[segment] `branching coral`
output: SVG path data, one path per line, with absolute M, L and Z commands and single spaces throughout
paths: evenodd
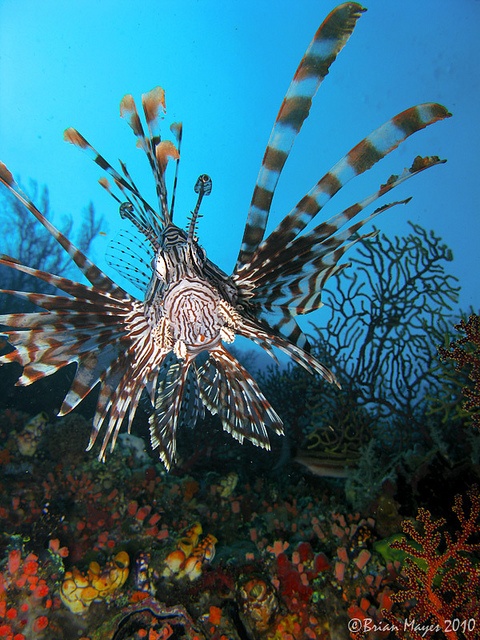
M 54 273 L 66 274 L 71 267 L 71 259 L 65 255 L 60 246 L 51 235 L 38 233 L 37 222 L 20 202 L 8 194 L 2 195 L 0 201 L 3 205 L 0 217 L 2 228 L 2 252 L 15 256 L 23 264 Z M 91 202 L 86 209 L 83 223 L 76 236 L 76 244 L 83 252 L 87 252 L 93 241 L 98 235 L 104 223 L 102 218 L 98 219 Z M 3 288 L 21 291 L 31 290 L 32 276 L 1 266 L 2 282 Z M 47 218 L 51 217 L 49 192 L 46 186 L 40 190 L 36 181 L 31 181 L 29 187 L 32 199 L 40 202 L 40 209 Z M 35 278 L 35 292 L 49 292 L 52 287 Z M 73 226 L 73 219 L 64 219 L 62 231 L 69 237 Z M 13 303 L 8 298 L 2 297 L 0 308 L 5 313 Z M 18 311 L 27 308 L 29 303 L 17 300 L 14 307 Z
M 431 367 L 435 362 L 434 336 L 443 331 L 441 318 L 445 319 L 451 303 L 457 301 L 459 288 L 456 284 L 456 279 L 445 272 L 445 263 L 453 260 L 451 250 L 433 233 L 411 223 L 414 232 L 405 237 L 390 240 L 384 235 L 362 242 L 352 261 L 354 268 L 351 273 L 343 274 L 343 287 L 327 292 L 325 302 L 332 312 L 326 326 L 327 346 L 319 330 L 314 350 L 326 350 L 334 361 L 339 379 L 353 386 L 359 403 L 374 413 L 374 419 L 394 417 L 401 422 L 412 426 L 424 397 L 420 390 L 438 383 Z
M 454 327 L 459 331 L 463 331 L 465 335 L 451 343 L 448 347 L 439 347 L 438 351 L 442 360 L 451 360 L 455 362 L 455 369 L 459 372 L 466 373 L 472 384 L 463 388 L 463 393 L 465 400 L 463 407 L 471 416 L 472 421 L 475 426 L 480 428 L 480 316 L 476 314 L 472 313 L 468 319 L 463 319 Z
M 473 486 L 467 493 L 471 503 L 470 513 L 466 515 L 462 496 L 456 495 L 453 510 L 460 524 L 460 528 L 453 537 L 448 531 L 442 529 L 446 523 L 445 519 L 433 520 L 430 512 L 425 509 L 419 509 L 417 520 L 423 530 L 418 530 L 413 522 L 407 521 L 403 523 L 403 530 L 410 540 L 397 540 L 390 546 L 407 554 L 404 570 L 404 589 L 391 596 L 393 602 L 400 603 L 411 601 L 415 603 L 407 618 L 400 623 L 391 613 L 388 618 L 396 627 L 401 636 L 418 640 L 431 637 L 438 631 L 451 640 L 478 638 L 478 627 L 480 616 L 480 568 L 478 560 L 480 545 L 478 538 L 480 519 L 480 498 L 477 486 Z
M 262 385 L 288 423 L 289 429 L 298 442 L 307 431 L 332 425 L 336 429 L 352 429 L 356 424 L 359 431 L 377 427 L 379 436 L 398 451 L 412 445 L 422 433 L 429 447 L 432 443 L 425 422 L 426 396 L 440 387 L 436 347 L 447 331 L 451 304 L 457 301 L 459 288 L 454 277 L 447 273 L 446 264 L 452 260 L 452 252 L 434 233 L 412 224 L 413 231 L 406 237 L 390 239 L 382 235 L 358 243 L 358 249 L 351 260 L 354 269 L 342 273 L 342 286 L 335 287 L 333 277 L 331 289 L 324 292 L 325 306 L 331 309 L 323 326 L 314 327 L 310 340 L 312 352 L 323 362 L 334 370 L 343 387 L 341 391 L 309 376 L 295 366 L 280 372 L 270 371 L 261 378 Z

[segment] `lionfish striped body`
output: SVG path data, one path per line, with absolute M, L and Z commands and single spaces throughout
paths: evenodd
M 364 219 L 348 224 L 370 204 L 413 175 L 442 161 L 436 157 L 416 158 L 411 168 L 389 179 L 378 191 L 302 234 L 303 229 L 348 180 L 366 171 L 413 133 L 449 115 L 443 106 L 429 103 L 407 109 L 383 125 L 358 144 L 323 177 L 265 240 L 265 231 L 275 188 L 295 138 L 308 114 L 312 99 L 334 60 L 350 36 L 363 8 L 349 1 L 333 10 L 321 25 L 298 68 L 279 111 L 258 176 L 235 270 L 230 277 L 208 260 L 196 237 L 196 222 L 201 201 L 211 190 L 211 180 L 203 174 L 194 186 L 199 198 L 186 233 L 172 222 L 182 129 L 180 123 L 171 126 L 176 142 L 161 140 L 159 122 L 165 111 L 164 90 L 157 88 L 141 97 L 147 133 L 131 96 L 125 96 L 121 103 L 121 116 L 127 119 L 149 161 L 155 180 L 159 206 L 157 211 L 140 195 L 123 162 L 119 173 L 75 129 L 66 129 L 65 138 L 85 151 L 109 176 L 99 181 L 120 204 L 120 216 L 130 221 L 147 241 L 152 259 L 126 271 L 132 280 L 146 289 L 143 301 L 133 297 L 104 274 L 39 212 L 32 202 L 20 190 L 8 168 L 1 164 L 0 180 L 53 235 L 90 282 L 89 286 L 25 266 L 3 254 L 0 263 L 48 282 L 68 295 L 50 295 L 2 290 L 27 299 L 45 310 L 41 312 L 0 316 L 13 351 L 1 357 L 0 363 L 17 362 L 25 368 L 17 384 L 27 385 L 75 361 L 77 365 L 74 379 L 59 414 L 69 413 L 97 384 L 101 384 L 89 449 L 103 426 L 106 430 L 99 458 L 104 459 L 108 442 L 113 448 L 125 417 L 129 430 L 144 388 L 148 392 L 153 408 L 150 420 L 151 441 L 168 469 L 176 458 L 176 432 L 181 423 L 197 421 L 206 407 L 220 418 L 224 429 L 241 442 L 245 438 L 262 447 L 269 448 L 267 428 L 281 435 L 282 422 L 254 380 L 225 347 L 237 336 L 245 336 L 274 356 L 274 346 L 310 371 L 336 384 L 335 375 L 310 354 L 308 343 L 295 317 L 321 307 L 321 293 L 327 279 L 347 266 L 338 262 L 346 251 L 360 236 L 351 237 L 380 212 L 400 203 L 385 204 Z M 168 203 L 165 176 L 168 161 L 176 162 L 172 201 Z M 120 255 L 128 255 L 132 248 L 120 247 Z

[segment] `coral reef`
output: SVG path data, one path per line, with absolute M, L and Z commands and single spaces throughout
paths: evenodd
M 406 237 L 390 240 L 383 235 L 359 243 L 358 252 L 350 259 L 355 268 L 341 275 L 349 284 L 345 287 L 333 287 L 325 292 L 325 306 L 331 310 L 325 326 L 313 327 L 314 334 L 310 339 L 313 352 L 334 370 L 347 391 L 339 396 L 324 388 L 321 403 L 313 383 L 307 387 L 299 370 L 280 374 L 276 380 L 263 380 L 269 391 L 282 407 L 281 395 L 289 404 L 291 395 L 298 395 L 292 400 L 295 410 L 301 400 L 307 405 L 310 424 L 339 424 L 337 417 L 347 401 L 348 411 L 367 406 L 372 422 L 391 417 L 412 429 L 418 412 L 422 408 L 423 396 L 416 391 L 424 385 L 439 385 L 433 366 L 436 360 L 435 339 L 443 335 L 447 327 L 452 302 L 457 302 L 459 288 L 454 277 L 445 272 L 445 263 L 452 261 L 452 251 L 432 232 L 428 232 L 419 225 L 411 224 L 413 232 Z M 291 386 L 298 378 L 302 388 L 301 394 Z M 282 374 L 290 390 L 282 382 Z
M 103 640 L 179 637 L 223 640 L 348 639 L 349 620 L 361 620 L 369 640 L 386 637 L 385 633 L 367 631 L 371 624 L 377 629 L 389 624 L 391 614 L 399 625 L 413 610 L 418 618 L 421 612 L 412 600 L 405 600 L 400 581 L 414 555 L 406 538 L 400 535 L 401 505 L 393 483 L 379 487 L 380 496 L 365 515 L 349 511 L 337 482 L 292 473 L 284 483 L 253 468 L 248 475 L 241 461 L 227 473 L 212 471 L 205 473 L 201 462 L 189 466 L 188 474 L 166 475 L 159 465 L 140 460 L 121 448 L 104 466 L 86 456 L 67 455 L 61 462 L 54 458 L 48 435 L 57 432 L 54 424 L 48 424 L 35 454 L 28 459 L 29 473 L 22 471 L 25 458 L 19 452 L 14 438 L 6 437 L 5 446 L 9 456 L 1 483 L 9 489 L 0 493 L 1 544 L 4 556 L 0 592 L 0 628 L 8 636 L 43 637 L 80 637 Z M 30 417 L 10 413 L 0 424 L 9 424 L 12 435 L 21 432 Z M 438 579 L 447 580 L 448 561 L 432 580 L 432 594 L 439 590 Z M 200 521 L 209 523 L 216 535 L 204 535 Z M 466 517 L 458 506 L 461 522 L 474 522 L 475 511 Z M 457 574 L 455 579 L 463 590 L 468 574 Z M 467 553 L 465 544 L 457 553 L 464 561 Z M 208 466 L 222 469 L 213 456 Z M 394 540 L 409 548 L 397 549 Z M 229 452 L 219 447 L 217 457 Z M 127 579 L 129 557 L 132 569 Z
M 6 561 L 0 574 L 0 637 L 10 640 L 29 640 L 29 638 L 44 638 L 44 631 L 51 626 L 52 613 L 59 608 L 59 600 L 54 596 L 55 586 L 63 573 L 63 565 L 59 556 L 51 549 L 42 560 L 35 553 L 26 553 L 19 548 L 14 548 L 7 552 Z
M 91 562 L 85 575 L 74 566 L 71 571 L 66 572 L 60 588 L 60 597 L 64 605 L 72 612 L 76 614 L 84 613 L 94 601 L 100 601 L 109 598 L 124 585 L 129 573 L 129 555 L 122 550 L 109 562 L 102 569 L 97 562 Z
M 456 330 L 465 334 L 464 336 L 454 341 L 447 347 L 439 347 L 438 351 L 442 360 L 451 360 L 455 362 L 455 368 L 457 372 L 461 371 L 465 372 L 469 379 L 470 385 L 463 387 L 463 394 L 465 398 L 463 405 L 464 410 L 470 415 L 473 424 L 480 429 L 480 316 L 473 313 L 466 319 L 462 318 L 459 323 L 454 326 Z
M 478 625 L 480 618 L 480 570 L 479 561 L 480 543 L 478 535 L 480 528 L 480 498 L 478 486 L 474 486 L 467 492 L 470 503 L 470 513 L 466 516 L 463 496 L 457 494 L 453 508 L 461 528 L 453 535 L 444 529 L 446 519 L 434 520 L 427 509 L 419 509 L 416 522 L 421 525 L 421 531 L 410 521 L 403 522 L 403 530 L 408 539 L 392 541 L 391 548 L 405 552 L 406 556 L 401 590 L 391 596 L 392 601 L 398 603 L 415 602 L 407 617 L 399 623 L 398 618 L 391 613 L 389 620 L 400 628 L 401 636 L 416 639 L 434 637 L 436 632 L 441 632 L 451 640 L 462 638 L 473 640 L 478 637 Z
M 191 582 L 195 580 L 201 575 L 203 565 L 212 561 L 215 555 L 215 545 L 218 539 L 210 533 L 201 540 L 199 536 L 203 533 L 201 523 L 197 522 L 184 532 L 177 542 L 176 549 L 168 554 L 164 561 L 164 568 L 161 575 L 166 578 L 173 577 L 177 580 L 187 576 Z
M 274 617 L 278 611 L 279 607 L 278 599 L 274 589 L 267 579 L 249 576 L 248 578 L 241 580 L 237 586 L 237 599 L 239 607 L 239 613 L 244 626 L 249 630 L 251 634 L 268 630 Z
M 220 480 L 220 485 L 221 489 L 219 495 L 223 498 L 228 498 L 233 492 L 238 482 L 238 474 L 235 472 L 230 472 L 229 474 Z
M 323 326 L 313 326 L 309 340 L 312 352 L 334 370 L 342 385 L 342 390 L 334 389 L 294 365 L 281 369 L 270 368 L 260 378 L 263 389 L 287 423 L 289 440 L 279 453 L 277 468 L 288 465 L 293 458 L 314 474 L 325 477 L 345 478 L 346 497 L 351 508 L 362 511 L 370 508 L 381 494 L 383 484 L 405 479 L 405 483 L 439 453 L 450 466 L 462 464 L 480 447 L 471 442 L 471 436 L 457 429 L 457 422 L 450 419 L 461 406 L 459 398 L 449 395 L 445 385 L 446 369 L 441 367 L 437 355 L 437 343 L 444 342 L 454 316 L 450 306 L 457 300 L 459 288 L 454 278 L 448 274 L 447 267 L 452 258 L 451 250 L 432 232 L 428 232 L 418 225 L 412 225 L 412 233 L 405 238 L 388 239 L 380 235 L 359 243 L 357 252 L 351 259 L 354 269 L 343 277 L 350 284 L 341 290 L 333 287 L 324 294 L 326 306 L 331 308 Z M 453 404 L 448 416 L 436 406 L 441 396 Z
M 36 416 L 29 420 L 22 431 L 17 436 L 17 445 L 21 455 L 29 457 L 34 455 L 36 451 L 45 427 L 49 420 L 48 416 L 45 412 L 41 412 Z
M 133 604 L 125 608 L 110 621 L 102 624 L 95 634 L 95 640 L 100 639 L 116 640 L 121 638 L 135 640 L 148 637 L 148 640 L 166 640 L 171 637 L 180 638 L 187 640 L 206 640 L 206 638 L 196 625 L 184 607 L 180 605 L 169 607 L 152 598 L 147 598 L 139 603 Z M 221 640 L 228 640 L 226 636 Z
M 331 316 L 324 328 L 315 329 L 314 350 L 325 351 L 335 364 L 335 370 L 341 381 L 353 389 L 359 404 L 367 407 L 375 422 L 392 418 L 402 426 L 404 438 L 408 429 L 413 429 L 422 417 L 423 396 L 417 392 L 420 387 L 439 384 L 432 367 L 436 360 L 435 336 L 443 335 L 451 305 L 457 301 L 459 288 L 454 277 L 445 272 L 445 263 L 453 260 L 451 250 L 432 232 L 428 232 L 420 226 L 411 223 L 413 232 L 407 236 L 390 240 L 384 234 L 362 242 L 351 261 L 355 268 L 343 276 L 350 284 L 346 287 L 336 287 L 326 293 L 325 303 L 331 310 Z
M 93 640 L 132 640 L 182 637 L 192 640 L 345 640 L 357 638 L 394 640 L 405 627 L 409 638 L 433 637 L 429 625 L 438 626 L 437 638 L 474 639 L 471 620 L 478 619 L 479 502 L 476 488 L 464 493 L 480 476 L 480 438 L 474 441 L 475 429 L 463 429 L 470 414 L 462 410 L 461 388 L 476 369 L 478 320 L 463 321 L 464 339 L 447 345 L 445 353 L 462 371 L 435 366 L 435 343 L 446 327 L 424 329 L 444 303 L 455 297 L 456 287 L 442 268 L 451 255 L 438 239 L 415 227 L 416 233 L 405 241 L 378 239 L 365 244 L 357 258 L 357 276 L 352 277 L 349 298 L 338 298 L 335 304 L 346 305 L 333 330 L 333 349 L 329 353 L 319 330 L 310 343 L 328 365 L 338 356 L 344 390 L 334 390 L 296 367 L 265 371 L 261 379 L 288 422 L 288 438 L 272 440 L 273 454 L 232 447 L 211 416 L 207 416 L 195 439 L 178 440 L 180 466 L 168 476 L 140 437 L 149 427 L 139 414 L 132 428 L 139 436 L 125 435 L 105 466 L 84 451 L 92 421 L 78 413 L 54 421 L 53 410 L 35 427 L 33 403 L 0 410 L 0 636 L 13 640 L 65 637 Z M 454 383 L 459 394 L 451 394 L 452 411 L 436 411 L 432 398 Z M 448 630 L 442 625 L 449 619 L 465 620 L 465 628 Z M 459 491 L 465 496 L 455 500 L 456 523 L 445 505 Z M 363 277 L 377 283 L 373 294 L 366 298 Z M 311 475 L 292 461 L 295 454 L 300 463 L 310 458 Z M 477 395 L 468 398 L 474 417 Z M 357 367 L 356 359 L 348 348 L 363 354 Z M 412 289 L 417 286 L 422 318 Z M 361 318 L 356 330 L 350 312 Z M 403 349 L 406 366 L 399 375 Z M 367 329 L 371 320 L 375 336 Z

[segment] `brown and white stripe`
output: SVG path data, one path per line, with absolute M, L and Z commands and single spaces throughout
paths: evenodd
M 354 28 L 356 21 L 364 10 L 358 3 L 347 2 L 337 7 L 326 18 L 317 31 L 298 67 L 283 101 L 270 136 L 256 183 L 248 215 L 240 252 L 237 261 L 236 272 L 248 262 L 263 238 L 275 189 L 282 170 L 296 138 L 309 112 L 313 98 L 338 54 L 346 43 Z

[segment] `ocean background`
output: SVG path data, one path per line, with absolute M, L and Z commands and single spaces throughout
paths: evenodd
M 104 260 L 105 250 L 121 224 L 115 202 L 95 184 L 101 173 L 97 167 L 62 138 L 63 129 L 73 125 L 115 166 L 117 157 L 124 160 L 143 191 L 154 201 L 153 183 L 145 157 L 135 147 L 131 130 L 119 117 L 118 104 L 124 93 L 132 93 L 139 103 L 141 94 L 160 84 L 167 92 L 166 138 L 170 122 L 183 120 L 184 134 L 175 223 L 183 227 L 196 199 L 192 189 L 198 174 L 206 172 L 214 179 L 212 195 L 204 204 L 198 236 L 209 257 L 230 274 L 233 269 L 256 176 L 274 119 L 298 63 L 320 22 L 336 3 L 328 1 L 275 2 L 147 1 L 140 3 L 82 0 L 59 4 L 55 1 L 3 0 L 0 4 L 0 158 L 26 186 L 31 178 L 48 187 L 55 222 L 67 214 L 79 221 L 90 200 L 106 223 L 90 254 L 112 276 Z M 269 229 L 273 228 L 322 175 L 358 141 L 388 119 L 411 105 L 432 100 L 443 103 L 454 117 L 417 134 L 366 175 L 352 181 L 326 209 L 330 215 L 373 191 L 392 173 L 399 173 L 417 154 L 447 157 L 448 163 L 420 175 L 396 190 L 393 199 L 414 196 L 410 204 L 383 214 L 375 223 L 390 237 L 409 233 L 408 219 L 434 231 L 452 248 L 455 260 L 448 268 L 461 281 L 461 309 L 478 306 L 480 250 L 480 203 L 478 105 L 480 101 L 480 61 L 478 35 L 480 4 L 477 0 L 406 0 L 400 3 L 372 0 L 319 92 L 282 175 L 273 204 Z
M 149 399 L 141 399 L 130 434 L 122 432 L 104 464 L 98 460 L 99 443 L 86 452 L 100 384 L 68 416 L 57 415 L 74 376 L 74 363 L 26 388 L 14 386 L 21 368 L 17 363 L 0 367 L 0 638 L 19 640 L 154 640 L 171 637 L 193 640 L 393 640 L 419 638 L 477 640 L 480 621 L 479 549 L 480 513 L 480 318 L 473 313 L 460 331 L 452 325 L 479 309 L 480 221 L 479 206 L 480 0 L 372 0 L 319 91 L 282 174 L 273 203 L 268 233 L 342 156 L 377 127 L 408 107 L 425 102 L 442 102 L 454 116 L 417 133 L 367 173 L 350 182 L 327 206 L 316 223 L 375 192 L 393 174 L 400 174 L 418 156 L 437 155 L 448 160 L 399 186 L 385 202 L 413 197 L 409 204 L 386 211 L 374 221 L 386 236 L 355 246 L 348 254 L 354 265 L 338 288 L 324 296 L 333 306 L 301 319 L 312 340 L 313 354 L 337 374 L 342 390 L 292 364 L 267 368 L 249 352 L 236 351 L 285 425 L 285 437 L 270 433 L 272 452 L 234 441 L 212 414 L 178 428 L 178 461 L 168 473 L 150 443 Z M 48 187 L 49 215 L 60 228 L 71 216 L 73 239 L 87 217 L 89 202 L 103 222 L 88 253 L 103 271 L 134 295 L 142 295 L 107 264 L 104 253 L 123 225 L 115 202 L 96 182 L 102 170 L 62 138 L 64 129 L 73 126 L 116 168 L 121 157 L 146 200 L 156 202 L 151 170 L 128 125 L 119 118 L 119 100 L 129 92 L 137 98 L 159 84 L 167 91 L 166 139 L 172 122 L 183 121 L 184 129 L 174 223 L 184 228 L 197 197 L 192 189 L 200 173 L 213 178 L 213 193 L 203 201 L 197 235 L 209 258 L 229 274 L 234 267 L 258 170 L 275 117 L 295 70 L 315 32 L 335 3 L 331 1 L 95 0 L 0 0 L 0 157 L 27 191 Z M 45 250 L 45 230 L 35 221 L 33 236 L 18 246 L 15 211 L 7 197 L 0 199 L 0 254 L 35 239 L 37 254 Z M 454 259 L 429 235 L 413 236 L 409 221 L 435 232 L 453 251 Z M 447 274 L 458 278 L 461 299 L 448 308 L 456 286 Z M 437 352 L 440 343 L 466 335 L 468 339 Z M 7 312 L 18 310 L 19 299 L 4 296 Z M 5 336 L 0 333 L 0 355 L 11 351 Z M 61 274 L 74 279 L 82 277 L 74 267 Z M 85 367 L 94 365 L 97 354 L 89 352 Z

